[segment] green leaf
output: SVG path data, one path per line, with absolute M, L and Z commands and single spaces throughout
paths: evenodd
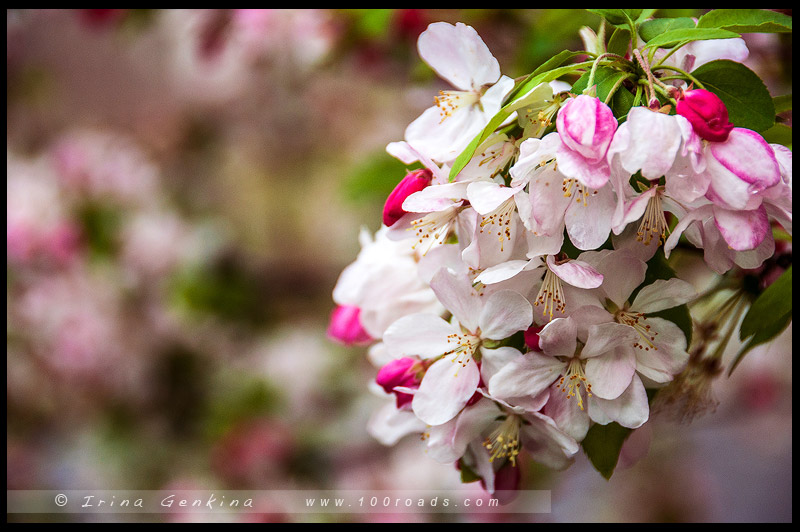
M 610 479 L 618 462 L 620 452 L 623 444 L 633 431 L 620 425 L 616 421 L 607 425 L 593 424 L 582 442 L 582 448 L 593 465 L 606 480 Z
M 664 32 L 648 41 L 645 48 L 671 48 L 681 43 L 700 40 L 727 39 L 740 37 L 739 33 L 717 28 L 681 28 Z
M 630 31 L 625 28 L 616 28 L 610 38 L 607 47 L 607 51 L 618 55 L 623 56 L 627 53 L 631 40 Z
M 600 100 L 605 102 L 609 93 L 620 79 L 631 75 L 631 73 L 622 71 L 608 67 L 597 67 L 595 74 L 594 83 L 597 88 L 596 95 Z M 625 87 L 619 86 L 609 104 L 615 116 L 619 118 L 625 116 L 633 105 L 634 97 Z M 587 72 L 578 79 L 573 86 L 572 92 L 577 94 L 581 93 L 587 88 L 588 80 L 591 73 Z
M 761 329 L 753 335 L 742 349 L 741 348 L 731 363 L 728 373 L 729 376 L 744 358 L 746 354 L 756 347 L 772 340 L 785 330 L 792 320 L 792 315 L 791 311 L 775 319 L 774 318 Z
M 779 96 L 773 98 L 773 102 L 775 109 L 776 114 L 779 114 L 783 112 L 792 110 L 792 94 L 787 95 Z
M 523 80 L 517 84 L 515 88 L 509 95 L 507 99 L 507 103 L 513 102 L 518 96 L 523 95 L 522 89 L 530 90 L 529 81 L 541 74 L 559 67 L 565 62 L 570 59 L 585 54 L 581 52 L 576 52 L 568 50 L 564 50 L 549 59 L 535 70 Z
M 465 464 L 463 458 L 458 459 L 458 467 L 460 471 L 462 483 L 471 483 L 482 479 L 482 477 L 475 472 L 472 468 Z
M 634 23 L 642 14 L 643 10 L 639 9 L 588 9 L 586 10 L 603 17 L 606 21 L 615 26 L 621 26 L 625 27 Z
M 740 326 L 740 339 L 743 340 L 769 326 L 775 319 L 788 313 L 791 318 L 792 304 L 792 267 L 790 266 L 781 276 L 762 292 L 752 304 Z
M 690 28 L 695 28 L 695 24 L 694 20 L 688 17 L 679 17 L 677 18 L 666 18 L 654 19 L 643 22 L 639 28 L 639 34 L 644 41 L 649 41 L 664 33 L 674 30 Z
M 727 108 L 730 121 L 738 127 L 746 128 L 759 132 L 769 129 L 775 122 L 775 107 L 771 96 L 763 81 L 752 71 L 740 63 L 728 60 L 718 60 L 704 64 L 692 72 L 693 77 L 702 83 L 705 88 L 720 97 Z
M 780 144 L 787 147 L 792 148 L 793 131 L 791 127 L 781 123 L 776 123 L 773 127 L 763 132 L 762 135 L 765 141 L 771 144 Z
M 787 33 L 792 31 L 792 17 L 775 11 L 758 9 L 719 9 L 710 11 L 699 18 L 697 28 L 722 28 L 741 33 Z

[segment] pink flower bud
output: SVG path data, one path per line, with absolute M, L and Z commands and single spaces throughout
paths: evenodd
M 495 474 L 495 491 L 493 497 L 498 499 L 500 504 L 508 504 L 518 497 L 521 481 L 521 475 L 520 466 L 506 462 Z
M 388 393 L 395 393 L 397 408 L 401 408 L 410 403 L 413 397 L 411 394 L 395 391 L 394 388 L 398 386 L 417 389 L 421 381 L 419 360 L 409 357 L 404 357 L 390 362 L 383 366 L 379 371 L 376 377 L 376 382 Z
M 581 95 L 575 98 L 568 99 L 561 108 L 557 116 L 557 129 L 560 137 L 565 146 L 591 161 L 597 161 L 604 158 L 618 125 L 617 120 L 609 107 L 597 98 L 587 95 Z
M 684 92 L 682 98 L 677 101 L 676 112 L 687 119 L 692 125 L 694 130 L 701 138 L 714 142 L 725 142 L 735 125 L 729 122 L 727 109 L 721 99 L 713 93 L 702 89 L 698 89 Z
M 410 172 L 403 178 L 389 195 L 386 201 L 383 212 L 383 223 L 388 227 L 397 222 L 401 217 L 407 213 L 402 207 L 403 203 L 408 196 L 429 186 L 432 180 L 432 172 L 427 168 Z
M 359 307 L 350 305 L 339 305 L 332 313 L 327 333 L 329 338 L 345 345 L 365 344 L 370 342 L 372 338 L 364 329 L 359 319 L 360 313 Z
M 539 332 L 545 327 L 533 325 L 527 329 L 524 333 L 524 339 L 525 343 L 530 350 L 541 352 Z

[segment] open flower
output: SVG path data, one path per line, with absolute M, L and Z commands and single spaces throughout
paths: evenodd
M 586 416 L 597 423 L 605 424 L 615 421 L 628 428 L 636 428 L 646 422 L 649 416 L 649 406 L 643 383 L 636 373 L 636 356 L 633 345 L 639 335 L 632 328 L 616 323 L 601 323 L 586 327 L 580 326 L 577 320 L 571 317 L 557 318 L 546 325 L 539 334 L 542 353 L 532 351 L 517 357 L 494 374 L 488 384 L 489 394 L 500 399 L 519 397 L 536 397 L 550 389 L 552 393 L 566 395 L 573 418 L 587 426 Z
M 582 258 L 604 274 L 604 284 L 590 294 L 595 298 L 593 302 L 587 293 L 582 301 L 587 304 L 571 314 L 585 328 L 591 324 L 614 323 L 626 326 L 636 333 L 631 344 L 636 353 L 636 370 L 649 384 L 668 382 L 685 367 L 689 357 L 684 333 L 672 322 L 651 314 L 684 304 L 692 300 L 697 295 L 694 286 L 677 278 L 656 280 L 640 289 L 635 298 L 631 299 L 632 292 L 644 282 L 647 264 L 625 250 L 586 252 Z M 626 272 L 622 276 L 616 272 Z
M 460 23 L 453 25 L 442 21 L 428 26 L 418 39 L 418 50 L 421 58 L 441 77 L 450 83 L 456 90 L 441 91 L 436 100 L 436 105 L 427 109 L 407 127 L 405 134 L 406 141 L 435 161 L 442 163 L 454 160 L 500 109 L 504 98 L 514 86 L 513 79 L 501 75 L 499 64 L 475 30 L 470 26 Z
M 431 279 L 431 286 L 440 301 L 454 318 L 450 323 L 437 315 L 422 313 L 414 314 L 400 318 L 388 328 L 383 338 L 386 350 L 395 357 L 418 356 L 425 360 L 435 360 L 428 368 L 412 401 L 412 409 L 421 420 L 430 425 L 439 425 L 452 419 L 468 402 L 477 390 L 481 377 L 481 371 L 476 361 L 488 347 L 483 344 L 488 340 L 502 340 L 528 327 L 532 321 L 532 306 L 522 295 L 511 290 L 501 290 L 484 297 L 474 291 L 469 281 L 442 269 Z
M 512 178 L 511 187 L 523 187 L 527 185 L 528 191 L 517 192 L 515 199 L 520 216 L 527 229 L 536 236 L 560 237 L 566 229 L 571 241 L 581 250 L 595 249 L 606 241 L 610 233 L 615 207 L 614 194 L 610 186 L 604 186 L 608 178 L 597 188 L 587 185 L 582 181 L 564 173 L 561 156 L 562 145 L 558 133 L 551 133 L 540 139 L 529 139 L 520 144 L 520 156 L 509 172 Z
M 523 449 L 528 452 L 534 460 L 554 469 L 562 469 L 572 463 L 572 457 L 579 449 L 577 442 L 558 427 L 552 419 L 538 411 L 545 402 L 541 401 L 535 406 L 515 406 L 484 393 L 480 400 L 464 409 L 455 418 L 444 424 L 427 429 L 425 438 L 428 454 L 436 460 L 444 463 L 453 462 L 467 455 L 472 466 L 484 481 L 488 492 L 493 493 L 495 489 L 503 489 L 495 483 L 497 471 L 504 467 L 518 467 L 517 458 Z

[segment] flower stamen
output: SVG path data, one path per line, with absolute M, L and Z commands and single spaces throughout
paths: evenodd
M 501 204 L 498 208 L 482 218 L 480 225 L 480 232 L 484 233 L 484 227 L 488 225 L 495 226 L 490 229 L 493 233 L 496 229 L 499 242 L 501 247 L 501 251 L 504 251 L 504 243 L 511 240 L 511 224 L 512 216 L 515 211 L 515 202 L 513 196 Z
M 614 317 L 616 322 L 633 327 L 642 339 L 643 343 L 639 342 L 633 343 L 634 347 L 648 351 L 651 349 L 658 350 L 658 348 L 654 345 L 655 337 L 658 333 L 651 329 L 651 325 L 646 323 L 646 318 L 644 314 L 622 310 L 616 312 Z
M 660 192 L 656 192 L 648 201 L 645 212 L 637 232 L 637 241 L 641 242 L 645 245 L 649 245 L 652 239 L 658 237 L 658 245 L 662 245 L 666 238 L 668 227 L 663 209 Z
M 521 423 L 519 417 L 510 413 L 484 442 L 484 447 L 490 451 L 490 456 L 489 461 L 492 462 L 496 459 L 506 458 L 511 462 L 512 466 L 516 466 L 516 458 L 520 452 L 519 430 Z
M 570 398 L 575 397 L 581 410 L 584 410 L 583 399 L 579 389 L 583 386 L 589 398 L 592 396 L 591 390 L 592 386 L 587 380 L 582 361 L 576 357 L 569 361 L 566 373 L 562 376 L 558 382 L 558 387 Z
M 548 266 L 546 270 L 541 287 L 533 304 L 536 306 L 543 305 L 543 315 L 549 315 L 549 319 L 552 320 L 554 311 L 564 312 L 566 306 L 561 279 L 556 275 L 552 271 Z
M 468 91 L 441 90 L 434 100 L 440 111 L 441 119 L 440 123 L 450 116 L 458 109 L 465 106 L 470 106 L 479 102 L 479 96 L 476 92 Z

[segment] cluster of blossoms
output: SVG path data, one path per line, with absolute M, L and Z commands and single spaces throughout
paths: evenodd
M 721 275 L 733 269 L 756 269 L 776 253 L 772 227 L 778 225 L 791 235 L 791 150 L 730 122 L 725 104 L 714 93 L 677 78 L 669 84 L 657 78 L 650 66 L 658 58 L 686 75 L 707 61 L 722 59 L 740 61 L 748 55 L 742 38 L 693 42 L 677 55 L 658 50 L 648 60 L 633 46 L 625 59 L 647 74 L 625 116 L 619 116 L 591 82 L 597 64 L 615 54 L 591 53 L 596 35 L 582 32 L 590 60 L 580 66 L 593 69 L 583 91 L 552 76 L 531 87 L 501 74 L 499 64 L 472 26 L 432 23 L 417 41 L 420 57 L 450 86 L 405 130 L 405 139 L 386 146 L 390 154 L 412 168 L 386 200 L 382 226 L 374 235 L 363 229 L 359 257 L 343 271 L 332 295 L 336 305 L 328 335 L 346 344 L 370 345 L 369 357 L 380 368 L 375 379 L 389 399 L 370 421 L 371 434 L 389 446 L 408 434 L 421 434 L 429 456 L 471 472 L 491 492 L 519 484 L 518 461 L 523 452 L 535 461 L 560 470 L 570 465 L 592 426 L 614 423 L 632 430 L 650 420 L 652 392 L 672 383 L 690 365 L 689 335 L 663 312 L 692 303 L 699 297 L 693 285 L 672 275 L 647 274 L 651 263 L 667 258 L 678 245 L 702 250 L 707 267 Z M 620 82 L 613 89 L 629 90 Z

